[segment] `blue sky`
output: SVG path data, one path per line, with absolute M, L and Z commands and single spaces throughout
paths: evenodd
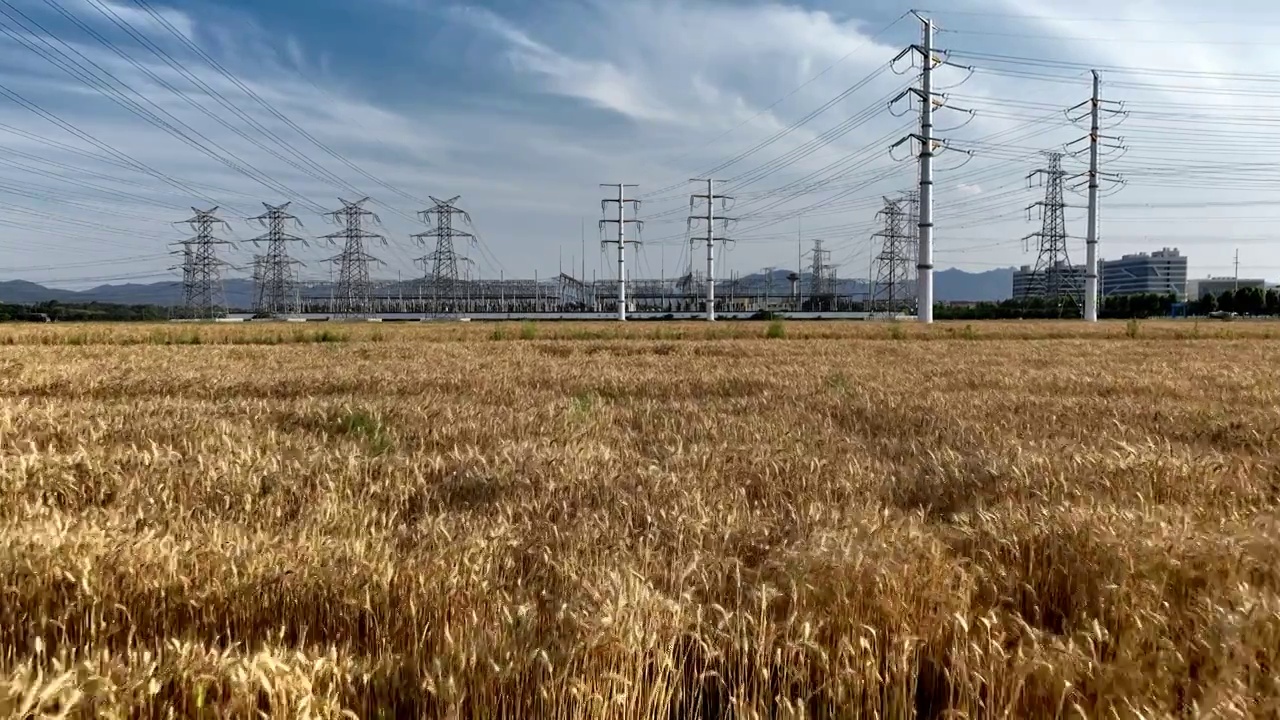
M 331 232 L 318 213 L 357 193 L 372 195 L 389 243 L 371 249 L 388 263 L 375 275 L 413 277 L 419 199 L 460 195 L 482 242 L 469 250 L 481 275 L 532 276 L 582 264 L 581 228 L 586 224 L 587 274 L 609 272 L 599 249 L 600 182 L 638 182 L 646 239 L 631 272 L 646 275 L 683 273 L 690 261 L 684 230 L 689 179 L 714 168 L 737 198 L 730 214 L 740 217 L 722 266 L 744 274 L 766 266 L 795 266 L 796 238 L 822 238 L 847 277 L 866 275 L 880 197 L 912 186 L 914 166 L 893 160 L 887 146 L 911 121 L 888 113 L 883 101 L 914 78 L 883 70 L 899 48 L 918 39 L 919 25 L 898 3 L 675 0 L 271 1 L 8 0 L 0 4 L 0 84 L 94 140 L 4 97 L 0 102 L 0 274 L 73 287 L 113 281 L 171 279 L 169 249 L 192 205 L 220 204 L 233 240 L 246 241 L 259 231 L 244 220 L 269 202 L 292 200 L 308 237 Z M 1128 183 L 1104 200 L 1102 256 L 1177 246 L 1191 257 L 1192 275 L 1227 274 L 1238 247 L 1242 274 L 1280 278 L 1280 258 L 1271 248 L 1277 186 L 1275 128 L 1280 118 L 1280 53 L 1260 43 L 1264 27 L 1280 33 L 1280 9 L 1252 0 L 1212 10 L 1188 0 L 1060 3 L 1049 0 L 967 0 L 935 8 L 939 44 L 976 70 L 939 72 L 953 110 L 938 114 L 953 149 L 938 162 L 937 263 L 974 270 L 1033 262 L 1021 238 L 1039 228 L 1024 208 L 1041 197 L 1025 178 L 1049 151 L 1083 134 L 1061 111 L 1087 98 L 1089 66 L 1103 66 L 1107 97 L 1122 98 L 1131 114 L 1111 132 L 1127 147 L 1106 160 Z M 332 247 L 318 243 L 297 250 L 307 278 L 326 278 Z M 77 79 L 27 45 L 73 56 L 90 81 Z M 222 76 L 174 33 L 193 43 L 236 78 Z M 790 127 L 857 83 L 858 89 L 799 126 Z M 1083 210 L 1070 210 L 1069 232 L 1084 237 Z M 243 243 L 227 259 L 245 265 L 254 247 Z M 1072 238 L 1072 259 L 1083 260 L 1083 240 Z M 160 128 L 120 105 L 154 114 Z

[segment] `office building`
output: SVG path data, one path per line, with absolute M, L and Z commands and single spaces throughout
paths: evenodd
M 1122 295 L 1175 293 L 1180 299 L 1187 297 L 1187 257 L 1181 255 L 1177 248 L 1164 248 L 1158 251 L 1146 253 L 1127 254 L 1116 260 L 1103 260 L 1100 264 L 1100 291 L 1103 296 Z
M 1268 284 L 1264 279 L 1256 278 L 1213 277 L 1190 281 L 1192 297 L 1200 299 L 1210 295 L 1218 298 L 1224 292 L 1233 291 L 1239 288 L 1255 287 L 1264 292 L 1267 290 Z

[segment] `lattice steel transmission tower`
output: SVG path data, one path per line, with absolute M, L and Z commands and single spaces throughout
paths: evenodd
M 836 266 L 830 263 L 831 251 L 823 248 L 823 240 L 815 238 L 811 252 L 811 264 L 810 268 L 811 282 L 811 290 L 810 294 L 814 311 L 823 310 L 823 302 L 827 303 L 830 310 L 835 310 L 835 302 Z
M 301 221 L 287 211 L 291 202 L 276 206 L 264 203 L 265 213 L 248 220 L 257 222 L 266 229 L 265 233 L 250 240 L 256 244 L 267 242 L 266 255 L 255 256 L 255 287 L 258 304 L 255 311 L 274 315 L 298 311 L 295 300 L 296 276 L 294 268 L 302 263 L 291 258 L 287 248 L 288 242 L 306 243 L 305 239 L 288 233 L 289 226 L 301 228 Z
M 263 281 L 264 269 L 266 262 L 265 255 L 256 254 L 253 256 L 252 269 L 253 297 L 251 309 L 255 313 L 259 313 L 264 312 L 263 308 L 264 304 L 263 300 L 264 294 Z
M 1042 229 L 1025 237 L 1025 241 L 1036 240 L 1038 247 L 1037 259 L 1031 275 L 1024 286 L 1023 300 L 1037 296 L 1054 308 L 1060 317 L 1069 308 L 1078 315 L 1083 291 L 1076 270 L 1070 263 L 1067 245 L 1063 183 L 1066 174 L 1061 165 L 1063 152 L 1045 153 L 1048 160 L 1047 167 L 1031 172 L 1027 178 L 1042 177 L 1045 189 L 1044 199 L 1028 206 L 1028 210 L 1039 208 L 1042 219 Z
M 876 268 L 871 291 L 870 312 L 882 311 L 893 314 L 901 313 L 911 308 L 915 294 L 914 269 L 917 259 L 912 238 L 911 212 L 908 199 L 892 199 L 885 197 L 883 209 L 876 215 L 883 223 L 883 229 L 872 237 L 881 239 L 881 251 L 876 257 Z
M 461 216 L 466 223 L 472 223 L 469 214 L 455 205 L 460 196 L 444 200 L 429 196 L 434 204 L 432 208 L 419 212 L 420 217 L 433 229 L 410 236 L 426 248 L 428 238 L 435 238 L 435 249 L 418 260 L 422 265 L 424 272 L 430 274 L 423 279 L 433 300 L 433 311 L 438 312 L 442 299 L 447 300 L 451 308 L 457 309 L 460 294 L 459 263 L 470 263 L 469 259 L 456 253 L 454 238 L 460 238 L 474 242 L 475 234 L 453 228 L 453 216 Z
M 179 243 L 183 248 L 183 272 L 184 306 L 190 317 L 209 319 L 226 314 L 226 309 L 220 270 L 227 264 L 217 257 L 216 246 L 231 244 L 226 241 L 217 239 L 214 234 L 215 227 L 227 223 L 216 216 L 217 206 L 205 211 L 193 207 L 193 216 L 181 223 L 191 226 L 195 233 L 193 237 Z
M 908 251 L 913 259 L 908 274 L 909 281 L 914 289 L 918 282 L 918 272 L 917 263 L 913 260 L 919 257 L 919 234 L 918 229 L 920 214 L 920 196 L 918 190 L 912 190 L 904 193 L 902 201 L 906 216 L 904 229 L 906 236 L 906 243 Z M 916 304 L 913 298 L 910 307 L 914 308 Z M 913 289 L 913 294 L 917 291 Z
M 362 206 L 371 198 L 365 197 L 358 201 L 351 202 L 338 198 L 343 205 L 341 209 L 326 214 L 325 217 L 342 226 L 341 230 L 320 237 L 331 242 L 343 241 L 343 248 L 340 254 L 328 260 L 337 264 L 339 269 L 332 311 L 337 315 L 354 316 L 368 314 L 372 311 L 373 301 L 369 269 L 370 262 L 382 263 L 366 251 L 366 241 L 379 240 L 385 245 L 386 241 L 383 235 L 368 231 L 363 228 L 364 219 L 369 218 L 376 223 L 380 223 L 378 216 Z
M 191 307 L 194 301 L 194 285 L 193 281 L 194 275 L 194 250 L 190 241 L 183 241 L 174 245 L 180 245 L 182 249 L 171 251 L 170 254 L 182 256 L 182 261 L 180 265 L 168 267 L 169 270 L 181 270 L 182 276 L 183 298 L 181 302 L 182 307 L 187 308 Z

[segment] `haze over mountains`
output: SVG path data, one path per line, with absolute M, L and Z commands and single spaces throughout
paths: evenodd
M 182 284 L 177 281 L 137 284 L 103 285 L 80 291 L 50 288 L 27 280 L 0 281 L 0 302 L 27 304 L 53 300 L 66 303 L 97 302 L 136 305 L 178 306 L 183 302 Z M 956 268 L 935 271 L 935 296 L 938 301 L 995 301 L 1007 299 L 1011 296 L 1012 268 L 1000 268 L 973 274 Z M 245 278 L 230 278 L 223 283 L 228 307 L 247 308 L 252 305 L 253 290 L 252 281 Z M 866 281 L 861 279 L 840 279 L 840 294 L 857 296 L 866 293 Z M 765 284 L 763 273 L 741 277 L 738 284 L 745 292 Z M 775 270 L 774 292 L 785 291 L 787 270 Z

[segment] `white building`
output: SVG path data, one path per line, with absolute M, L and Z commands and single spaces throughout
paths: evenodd
M 1177 248 L 1164 248 L 1158 251 L 1146 253 L 1127 254 L 1116 260 L 1102 260 L 1100 271 L 1100 291 L 1103 296 L 1145 294 L 1162 294 L 1174 293 L 1180 298 L 1187 298 L 1187 257 L 1181 255 Z
M 1265 292 L 1269 284 L 1263 279 L 1255 278 L 1211 277 L 1190 281 L 1191 298 L 1201 299 L 1209 295 L 1219 297 L 1223 292 L 1235 290 L 1239 288 L 1255 287 Z

